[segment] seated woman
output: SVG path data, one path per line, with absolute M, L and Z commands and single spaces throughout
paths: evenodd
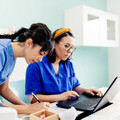
M 40 99 L 40 101 L 52 102 L 56 102 L 69 99 L 76 96 L 79 97 L 79 94 L 85 93 L 93 95 L 96 94 L 98 94 L 98 96 L 102 96 L 103 95 L 101 92 L 101 91 L 93 89 L 86 89 L 81 87 L 79 81 L 76 77 L 75 75 L 73 66 L 71 62 L 69 61 L 72 54 L 75 48 L 74 47 L 74 39 L 73 34 L 72 34 L 70 29 L 68 28 L 61 28 L 63 29 L 59 29 L 54 32 L 52 38 L 54 42 L 54 52 L 51 54 L 49 54 L 43 58 L 42 62 L 36 62 L 29 65 L 26 72 L 26 94 L 29 102 L 33 103 L 37 101 L 31 96 L 32 92 Z

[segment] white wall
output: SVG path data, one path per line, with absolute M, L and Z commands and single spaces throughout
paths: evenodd
M 107 5 L 107 0 L 56 0 L 0 0 L 0 28 L 12 26 L 14 26 L 18 29 L 20 29 L 20 27 L 25 27 L 29 28 L 30 24 L 38 22 L 41 22 L 47 24 L 49 28 L 53 31 L 59 28 L 65 27 L 64 26 L 64 10 L 70 8 L 81 5 L 85 5 L 106 11 Z M 74 53 L 73 60 L 74 68 L 76 71 L 76 75 L 80 81 L 82 87 L 90 88 L 94 86 L 97 88 L 108 85 L 108 53 L 107 48 L 99 47 L 77 47 L 77 49 Z M 25 71 L 24 65 L 19 67 L 19 64 L 16 65 L 12 75 L 15 78 L 9 78 L 12 80 L 23 79 L 25 78 L 24 69 Z M 16 67 L 18 66 L 18 70 L 20 70 L 18 73 Z M 24 72 L 23 73 L 23 74 L 20 73 Z
M 109 48 L 108 51 L 108 71 L 109 79 L 109 83 L 111 83 L 111 81 L 116 77 L 114 76 L 120 75 L 120 47 L 116 48 Z M 119 16 L 120 18 L 120 0 L 107 0 L 107 8 L 108 12 L 110 12 Z
M 17 58 L 15 67 L 9 79 L 11 81 L 25 80 L 25 75 L 28 64 L 26 62 L 24 58 Z

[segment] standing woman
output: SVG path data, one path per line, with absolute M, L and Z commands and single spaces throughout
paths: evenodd
M 35 23 L 34 25 L 33 23 L 29 29 L 25 28 L 22 28 L 14 34 L 10 35 L 0 35 L 0 95 L 15 105 L 10 105 L 2 103 L 1 104 L 5 106 L 7 106 L 13 108 L 17 110 L 18 114 L 22 114 L 24 113 L 28 114 L 44 109 L 48 109 L 49 107 L 49 103 L 36 103 L 31 105 L 27 105 L 16 96 L 11 90 L 8 85 L 9 81 L 9 78 L 14 68 L 16 62 L 16 58 L 19 57 L 24 57 L 26 61 L 28 64 L 42 60 L 42 57 L 49 52 L 51 52 L 53 47 L 53 45 L 50 39 L 51 37 L 51 32 L 45 24 L 39 23 Z

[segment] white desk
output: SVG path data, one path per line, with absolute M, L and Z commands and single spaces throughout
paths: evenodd
M 113 104 L 95 113 L 83 119 L 84 120 L 120 120 L 120 91 L 113 100 L 113 102 L 112 100 Z M 50 109 L 52 111 L 59 114 L 60 113 L 61 113 L 67 110 L 68 109 L 58 107 L 57 108 L 56 103 L 52 103 Z M 77 111 L 77 115 L 78 114 L 82 113 L 82 111 Z M 29 118 L 25 118 L 27 119 L 21 119 L 24 120 L 29 120 Z M 105 93 L 105 90 L 104 91 Z
M 83 119 L 86 120 L 120 120 L 120 104 L 116 103 L 115 103 L 111 105 L 93 114 Z M 56 104 L 57 103 L 52 103 L 51 108 L 50 107 L 51 111 L 52 111 L 59 114 L 60 113 L 61 113 L 67 110 L 67 109 L 57 107 Z M 82 111 L 77 111 L 77 115 L 78 114 L 82 113 Z
M 120 91 L 115 97 L 112 102 L 113 102 L 113 104 L 95 113 L 83 119 L 84 120 L 120 120 Z M 58 113 L 58 114 L 65 111 L 66 110 L 68 109 L 61 108 L 56 106 L 56 103 L 52 103 L 51 106 L 51 111 Z M 101 90 L 104 94 L 107 88 L 101 88 L 100 90 Z M 77 111 L 77 115 L 78 114 L 82 113 L 82 111 Z

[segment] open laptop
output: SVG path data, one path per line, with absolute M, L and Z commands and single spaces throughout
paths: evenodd
M 57 103 L 57 106 L 65 108 L 69 108 L 73 106 L 74 107 L 78 110 L 91 112 L 95 112 L 104 107 L 111 104 L 110 102 L 114 97 L 120 90 L 120 76 L 119 76 L 115 78 L 105 93 L 104 96 L 100 97 L 89 95 L 83 95 L 85 94 L 80 95 L 80 97 L 79 98 L 75 100 L 71 100 L 61 101 Z

